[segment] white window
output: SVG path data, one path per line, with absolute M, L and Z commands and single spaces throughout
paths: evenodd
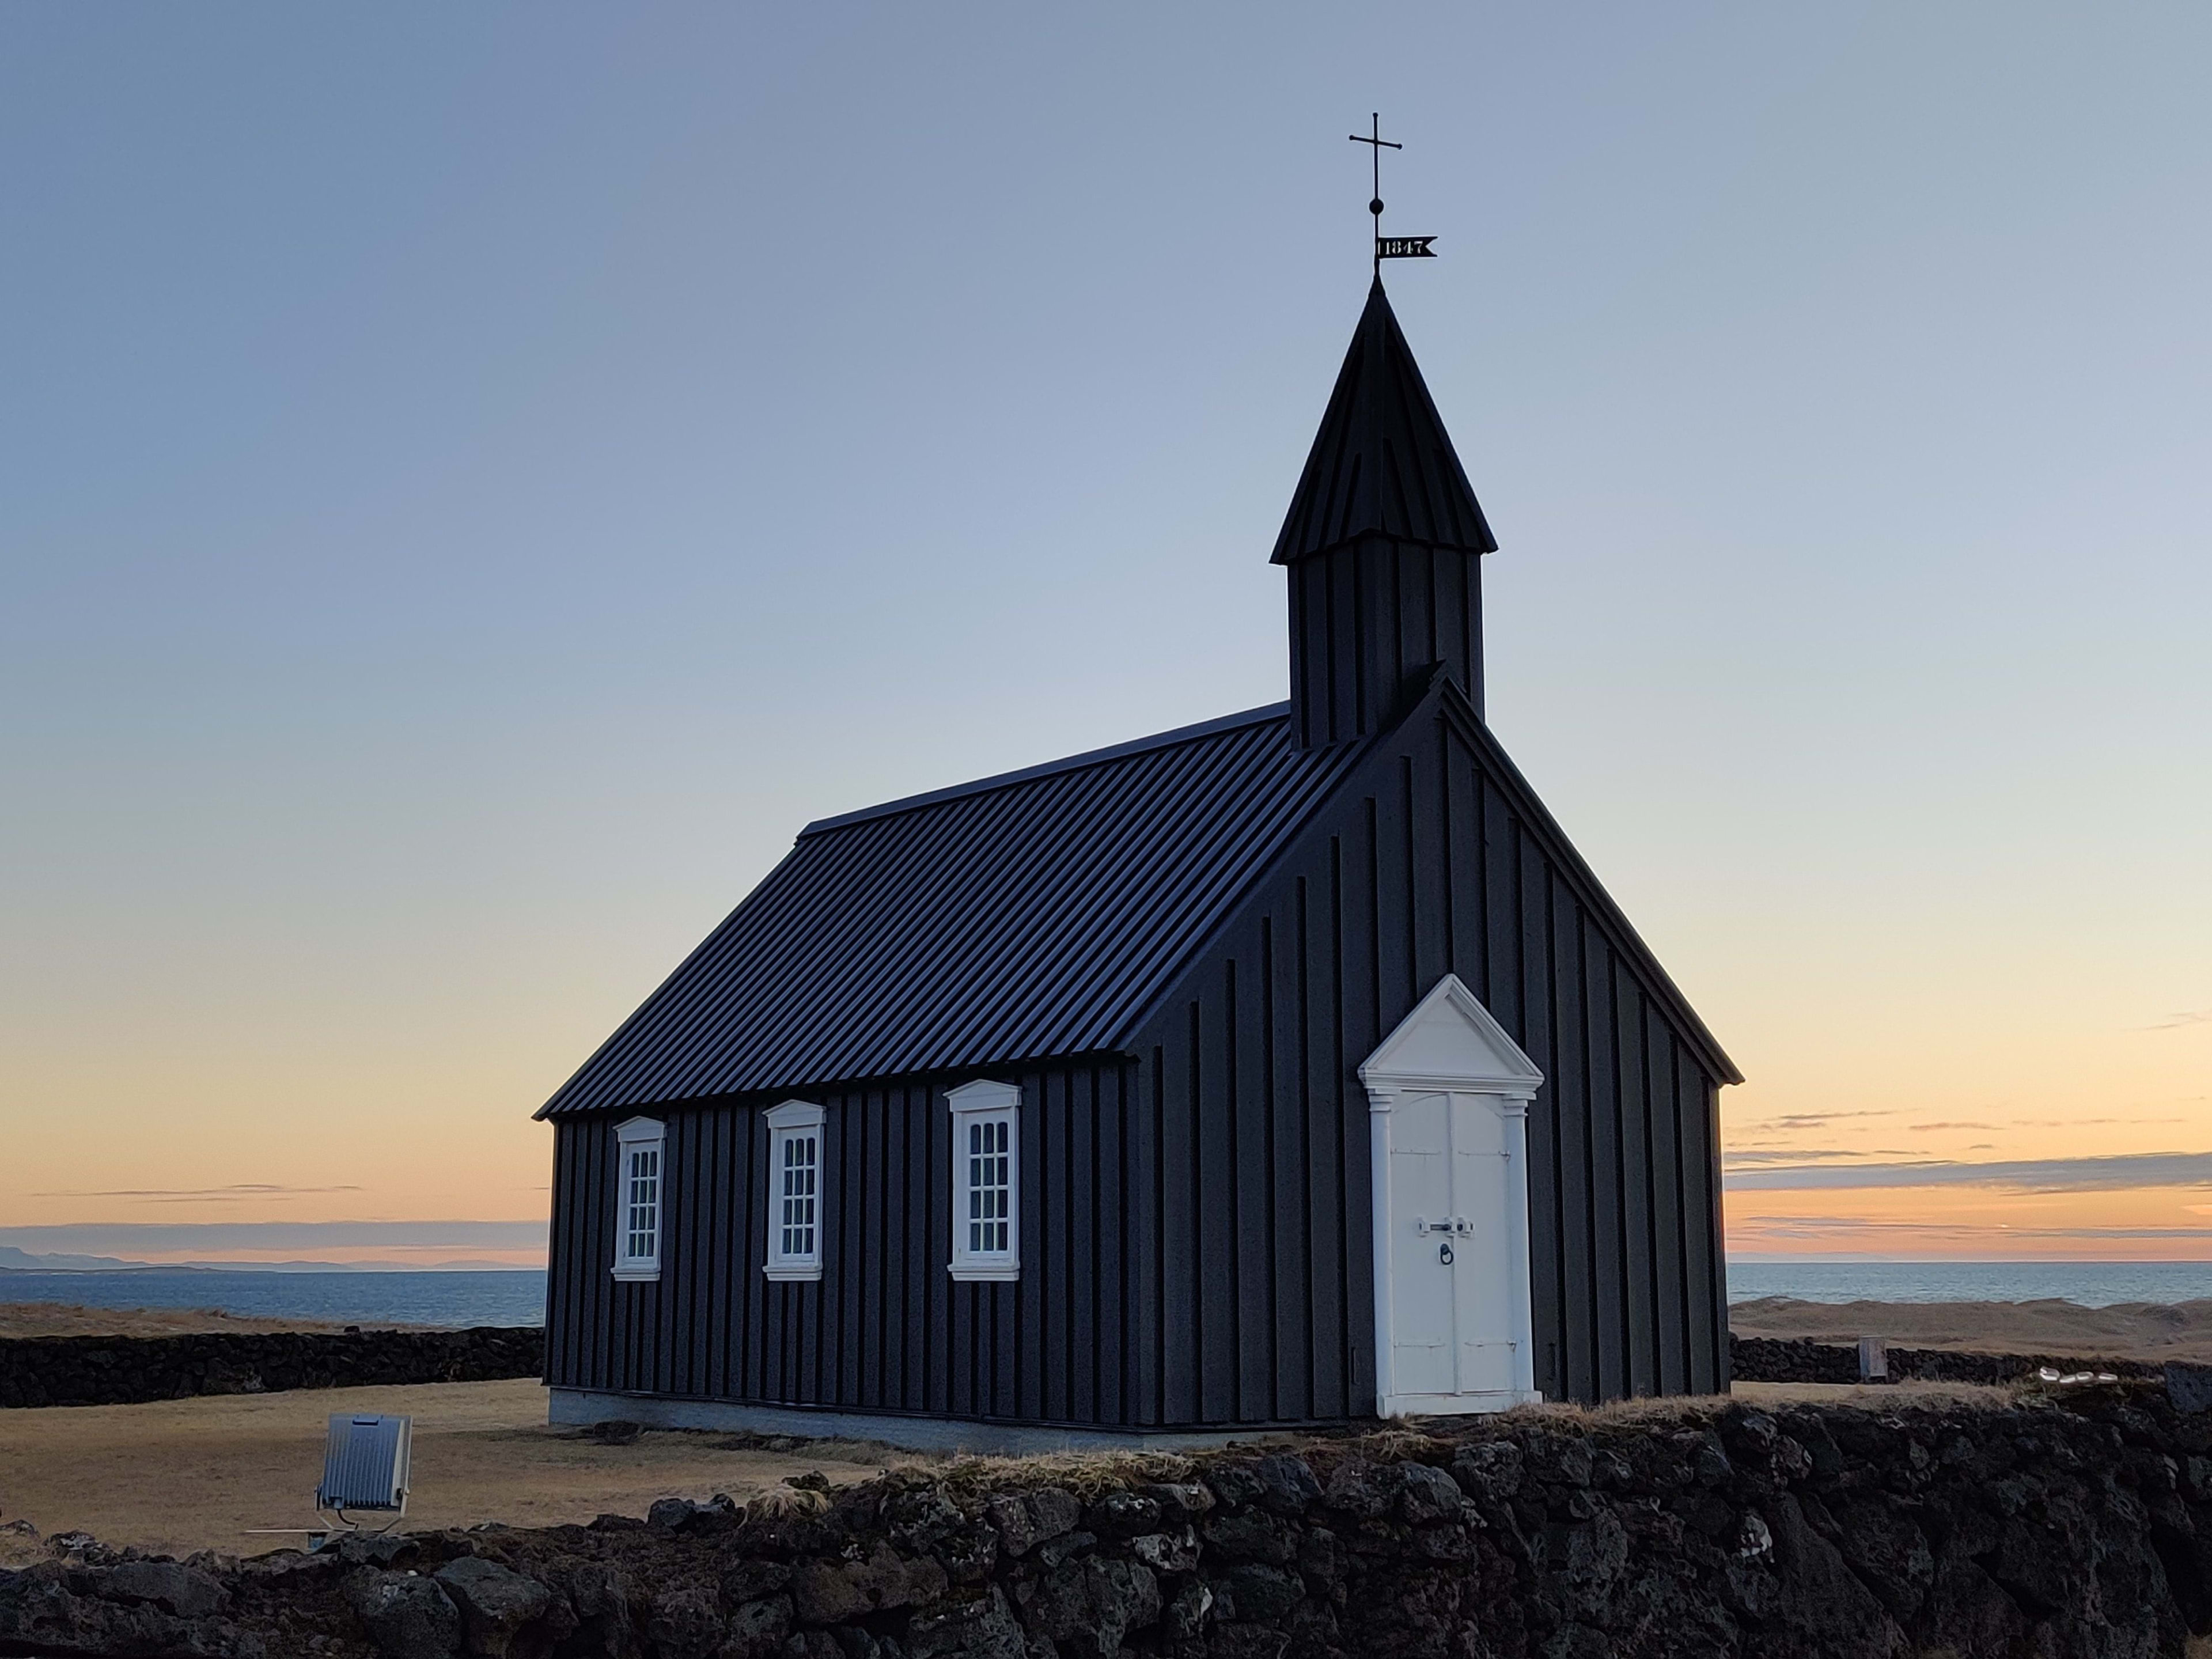
M 659 1279 L 665 1174 L 665 1128 L 659 1121 L 640 1118 L 627 1121 L 617 1127 L 617 1233 L 612 1275 L 618 1279 L 648 1280 Z
M 1019 1090 L 1012 1085 L 978 1080 L 948 1091 L 951 1118 L 951 1276 L 957 1280 L 1012 1280 L 1019 1278 Z
M 797 1100 L 786 1102 L 765 1114 L 769 1130 L 767 1252 L 763 1272 L 770 1279 L 819 1279 L 823 1273 L 822 1237 L 823 1231 L 822 1183 L 824 1108 Z

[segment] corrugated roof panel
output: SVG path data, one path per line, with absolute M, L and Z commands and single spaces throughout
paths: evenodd
M 1303 751 L 1292 748 L 1287 705 L 1281 705 L 809 825 L 791 853 L 548 1103 L 547 1115 L 1092 1052 L 1113 1043 L 1358 757 L 1359 745 Z

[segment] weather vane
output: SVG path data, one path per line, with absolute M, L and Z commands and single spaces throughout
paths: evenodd
M 1436 257 L 1431 247 L 1435 236 L 1385 238 L 1381 233 L 1381 217 L 1385 205 L 1380 195 L 1380 149 L 1403 149 L 1403 144 L 1379 138 L 1379 112 L 1372 113 L 1370 136 L 1349 135 L 1350 141 L 1370 145 L 1372 165 L 1372 196 L 1368 208 L 1375 221 L 1374 270 L 1378 280 L 1381 260 L 1390 258 Z

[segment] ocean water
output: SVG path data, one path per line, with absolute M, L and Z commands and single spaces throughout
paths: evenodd
M 546 1276 L 543 1271 L 311 1273 L 153 1269 L 123 1272 L 52 1273 L 0 1271 L 0 1301 L 48 1301 L 106 1307 L 215 1308 L 235 1314 L 329 1322 L 436 1326 L 532 1326 L 543 1323 Z M 2212 1297 L 2212 1262 L 1731 1262 L 1728 1267 L 1730 1300 L 1784 1295 L 1812 1301 L 2016 1301 L 2057 1297 L 2094 1307 L 2123 1302 L 2171 1303 Z
M 0 1271 L 0 1302 L 52 1302 L 111 1308 L 216 1309 L 238 1315 L 368 1324 L 399 1323 L 440 1327 L 535 1326 L 544 1322 L 546 1276 L 543 1270 L 415 1272 L 275 1272 L 156 1268 L 116 1272 Z
M 2212 1262 L 1987 1261 L 1891 1262 L 1860 1261 L 1729 1261 L 1727 1285 L 1731 1303 L 1775 1295 L 1819 1302 L 1875 1301 L 1911 1302 L 2065 1300 L 2089 1307 L 2126 1302 L 2171 1303 L 2212 1297 Z

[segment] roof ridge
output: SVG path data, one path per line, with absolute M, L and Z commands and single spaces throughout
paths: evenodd
M 809 822 L 799 831 L 798 841 L 828 831 L 1008 787 L 1288 716 L 1291 704 L 1285 700 L 1078 754 Z

